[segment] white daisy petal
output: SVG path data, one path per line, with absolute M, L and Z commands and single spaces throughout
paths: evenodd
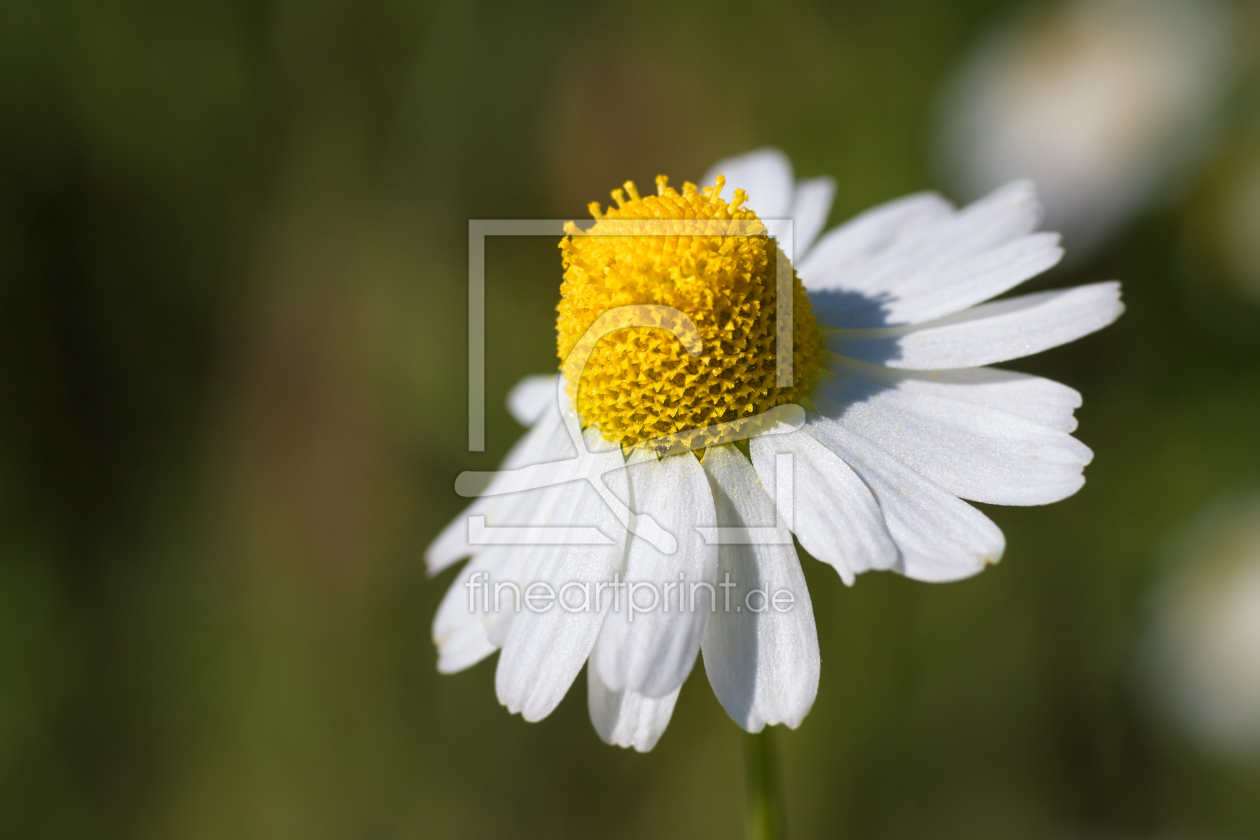
M 530 490 L 495 496 L 492 492 L 508 483 L 506 477 L 493 479 L 486 492 L 450 522 L 426 550 L 426 562 L 429 573 L 434 576 L 458 560 L 476 553 L 479 547 L 469 543 L 469 517 L 485 516 L 488 524 L 530 524 L 530 517 L 544 494 L 545 490 Z M 561 463 L 576 456 L 570 436 L 562 421 L 560 411 L 553 400 L 530 430 L 514 444 L 500 467 L 500 471 L 510 471 L 533 465 Z
M 885 288 L 857 297 L 847 291 L 815 293 L 811 298 L 818 320 L 834 327 L 865 328 L 922 323 L 961 311 L 990 299 L 1047 270 L 1059 262 L 1063 254 L 1057 234 L 1043 233 L 1026 236 L 986 251 L 890 267 L 897 277 L 877 278 Z M 906 263 L 918 262 L 907 258 Z
M 986 565 L 998 562 L 1006 545 L 1001 530 L 980 512 L 863 438 L 830 419 L 810 413 L 802 430 L 844 459 L 874 492 L 889 531 L 900 552 L 898 572 L 917 580 L 940 582 L 962 579 L 982 571 Z
M 548 375 L 533 375 L 525 377 L 516 384 L 508 394 L 507 403 L 510 413 L 522 426 L 531 426 L 539 420 L 550 404 L 556 403 L 558 391 L 558 373 Z
M 602 474 L 605 485 L 624 502 L 629 500 L 628 486 L 618 450 L 611 450 L 594 429 L 587 429 L 584 434 L 584 456 L 553 463 L 533 476 L 549 485 L 542 489 L 530 491 L 532 504 L 522 506 L 521 513 L 527 517 L 527 526 L 558 528 L 571 526 L 598 531 L 608 546 L 624 543 L 623 525 L 606 509 L 600 510 L 582 491 L 596 492 L 586 481 Z M 500 565 L 495 573 L 497 580 L 515 583 L 519 592 L 524 592 L 563 548 L 551 543 L 532 542 L 522 545 L 489 546 L 484 551 L 495 551 Z M 520 596 L 506 589 L 501 594 L 496 591 L 495 598 L 500 604 L 484 620 L 487 637 L 498 648 L 504 644 L 511 626 L 520 612 Z M 511 486 L 521 483 L 520 474 L 501 478 L 504 485 Z M 590 511 L 578 507 L 578 499 L 585 499 Z
M 487 556 L 501 560 L 492 570 L 493 580 L 491 591 L 482 621 L 488 641 L 497 648 L 502 647 L 514 621 L 521 611 L 521 594 L 535 580 L 538 568 L 553 551 L 562 551 L 564 547 L 550 546 L 493 546 L 473 558 L 473 564 Z M 551 519 L 551 512 L 561 505 L 569 504 L 571 495 L 576 489 L 574 485 L 560 485 L 547 491 L 535 513 L 536 521 L 551 524 L 561 524 Z M 496 589 L 499 583 L 514 584 L 515 588 Z
M 720 196 L 727 202 L 732 201 L 735 189 L 743 189 L 748 195 L 746 206 L 755 211 L 761 219 L 786 219 L 791 210 L 794 191 L 793 171 L 790 161 L 780 150 L 765 148 L 721 161 L 710 169 L 699 183 L 701 187 L 713 185 L 718 174 L 724 175 L 727 181 Z
M 604 620 L 606 605 L 594 591 L 596 583 L 608 580 L 621 568 L 625 550 L 625 531 L 599 494 L 584 480 L 563 485 L 562 496 L 545 525 L 596 526 L 605 534 L 616 535 L 613 545 L 534 545 L 524 550 L 536 557 L 525 577 L 524 608 L 515 614 L 508 629 L 496 672 L 496 690 L 501 703 L 531 722 L 545 718 L 561 701 L 587 659 Z M 584 455 L 585 473 L 597 480 L 605 472 L 622 471 L 620 451 Z M 585 597 L 576 589 L 565 589 L 570 582 L 585 588 Z
M 476 499 L 449 523 L 445 527 L 427 548 L 425 554 L 427 571 L 431 576 L 436 575 L 461 559 L 474 555 L 478 547 L 469 542 L 469 519 L 474 516 L 484 516 L 491 503 L 490 498 L 482 496 Z
M 1069 342 L 1109 325 L 1123 312 L 1118 282 L 1105 282 L 1063 290 L 1031 294 L 985 304 L 918 326 L 871 329 L 837 329 L 825 336 L 828 348 L 840 355 L 899 368 L 923 370 L 976 367 L 1030 355 Z
M 481 661 L 499 649 L 485 638 L 484 628 L 468 626 L 453 635 L 439 648 L 438 671 L 443 674 L 452 674 L 466 669 Z
M 1070 433 L 1078 426 L 1073 414 L 1082 402 L 1081 395 L 1074 389 L 1048 379 L 1021 373 L 986 367 L 924 372 L 900 370 L 840 357 L 832 357 L 828 366 L 834 376 L 819 382 L 814 391 L 814 402 L 840 408 L 887 389 L 895 389 L 907 394 L 925 394 L 985 406 L 1019 416 L 1038 424 Z M 834 416 L 834 411 L 823 411 L 827 415 Z
M 526 577 L 537 564 L 538 558 L 526 547 L 515 545 L 488 545 L 471 559 L 453 581 L 436 612 L 432 632 L 433 640 L 439 651 L 438 671 L 444 673 L 453 673 L 471 666 L 500 647 L 517 612 L 519 599 L 512 588 L 495 588 L 501 585 L 515 584 L 515 591 L 520 591 L 528 581 Z M 534 514 L 541 519 L 563 498 L 565 486 L 550 488 Z
M 792 256 L 793 262 L 800 262 L 807 254 L 826 224 L 836 189 L 836 182 L 830 177 L 819 177 L 797 183 L 789 216 L 794 222 L 794 252 Z
M 765 725 L 784 724 L 796 728 L 814 703 L 820 674 L 820 658 L 812 605 L 796 551 L 793 545 L 723 544 L 719 546 L 718 579 L 735 581 L 742 599 L 757 589 L 764 593 L 738 610 L 727 609 L 725 603 L 709 618 L 704 631 L 702 648 L 705 668 L 716 696 L 733 720 L 748 732 L 759 732 Z M 702 465 L 711 482 L 719 527 L 774 525 L 776 512 L 770 497 L 760 488 L 752 465 L 731 445 L 707 448 Z M 773 604 L 778 594 L 780 608 Z
M 642 538 L 632 538 L 627 556 L 625 578 L 628 584 L 649 584 L 655 587 L 660 603 L 648 612 L 629 609 L 630 589 L 625 587 L 615 608 L 607 614 L 593 661 L 604 683 L 614 690 L 627 689 L 652 697 L 662 697 L 680 687 L 690 672 L 700 647 L 703 628 L 711 608 L 710 591 L 692 584 L 714 584 L 717 563 L 716 546 L 705 545 L 696 526 L 711 526 L 717 521 L 712 496 L 705 473 L 692 453 L 669 456 L 657 461 L 654 455 L 638 450 L 630 462 L 629 474 L 635 513 L 650 516 L 677 539 L 677 552 L 666 555 Z M 644 589 L 637 591 L 640 606 L 651 604 L 651 593 Z M 681 580 L 680 586 L 666 593 L 664 585 Z M 683 587 L 686 604 L 681 609 L 679 592 Z
M 920 323 L 966 309 L 1006 291 L 1055 265 L 1063 257 L 1057 233 L 1031 234 L 1042 214 L 1032 184 L 1018 181 L 965 208 L 919 228 L 910 229 L 879 255 L 841 266 L 828 291 L 819 291 L 812 298 L 819 320 L 837 327 L 865 328 Z
M 1034 231 L 1045 215 L 1037 196 L 1035 184 L 1028 180 L 1016 180 L 999 187 L 987 195 L 958 210 L 948 224 L 937 230 L 931 240 L 924 243 L 929 250 L 967 251 L 976 252 L 1008 242 Z M 943 246 L 941 240 L 952 240 L 952 245 Z
M 898 199 L 864 212 L 824 235 L 797 265 L 798 274 L 807 290 L 839 289 L 846 280 L 848 270 L 888 252 L 903 240 L 920 235 L 940 220 L 948 218 L 954 211 L 953 205 L 935 193 L 921 193 Z
M 837 241 L 826 262 L 817 266 L 831 280 L 824 286 L 872 294 L 889 291 L 911 270 L 959 256 L 974 255 L 1021 238 L 1034 230 L 1042 215 L 1033 184 L 1025 181 L 1011 183 L 959 210 L 934 193 L 917 194 L 895 201 L 858 216 L 826 237 Z M 863 246 L 839 249 L 838 244 L 847 240 Z
M 896 568 L 898 551 L 886 527 L 879 505 L 868 486 L 842 458 L 802 431 L 787 434 L 761 435 L 750 440 L 752 463 L 769 498 L 777 498 L 777 455 L 790 455 L 793 480 L 792 521 L 787 523 L 807 551 L 816 558 L 833 566 L 847 585 L 852 585 L 857 574 L 871 570 Z
M 639 752 L 648 752 L 653 748 L 667 726 L 681 688 L 659 698 L 653 698 L 628 690 L 616 691 L 607 687 L 600 678 L 598 668 L 592 663 L 587 666 L 588 686 L 588 708 L 592 723 L 601 739 L 607 743 L 627 748 L 632 747 Z
M 471 666 L 497 650 L 497 646 L 488 639 L 484 622 L 484 594 L 479 585 L 481 580 L 493 574 L 490 567 L 498 565 L 487 561 L 488 553 L 483 553 L 467 564 L 452 583 L 437 610 L 433 623 L 432 636 L 439 653 L 438 671 L 442 673 L 454 673 Z M 470 581 L 476 584 L 471 591 L 468 585 Z
M 479 553 L 460 571 L 448 589 L 435 615 L 432 631 L 433 640 L 439 651 L 438 671 L 442 673 L 453 673 L 471 666 L 500 648 L 515 614 L 515 599 L 510 588 L 496 591 L 496 585 L 510 582 L 521 588 L 529 556 L 518 546 L 494 545 Z
M 1084 482 L 1082 470 L 1093 459 L 1091 450 L 1068 434 L 992 408 L 926 394 L 910 394 L 895 389 L 879 391 L 857 401 L 846 403 L 821 399 L 820 410 L 955 495 L 975 501 L 1008 505 L 1038 505 L 1056 502 L 1078 491 Z

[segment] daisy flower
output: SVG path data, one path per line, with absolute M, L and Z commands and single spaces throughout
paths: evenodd
M 511 412 L 529 428 L 483 494 L 439 535 L 426 554 L 432 574 L 469 555 L 433 622 L 441 672 L 457 672 L 500 650 L 495 685 L 502 704 L 532 722 L 552 712 L 585 665 L 590 718 L 604 741 L 647 751 L 661 735 L 699 652 L 714 692 L 735 723 L 752 733 L 770 724 L 800 725 L 815 697 L 821 664 L 812 607 L 793 539 L 850 585 L 865 570 L 889 570 L 924 582 L 961 580 L 1000 560 L 1005 540 L 997 526 L 965 500 L 1005 505 L 1045 505 L 1077 492 L 1093 453 L 1071 436 L 1079 393 L 1054 381 L 989 367 L 1074 340 L 1110 324 L 1122 311 L 1117 282 L 990 300 L 1055 265 L 1062 255 L 1056 234 L 1036 231 L 1041 212 L 1031 183 L 1013 183 L 960 210 L 932 192 L 894 200 L 823 234 L 835 186 L 827 177 L 797 182 L 784 154 L 766 149 L 719 163 L 701 182 L 675 189 L 659 176 L 655 195 L 642 195 L 628 182 L 607 211 L 593 203 L 591 229 L 566 228 L 557 332 L 562 374 L 527 378 L 508 397 Z M 596 330 L 608 313 L 637 308 L 652 318 L 646 327 Z M 794 269 L 762 220 L 791 219 Z M 696 235 L 690 225 L 742 225 L 740 234 Z M 777 339 L 790 321 L 792 354 L 777 354 Z M 649 236 L 630 223 L 658 225 Z
M 1260 496 L 1253 495 L 1214 504 L 1174 541 L 1171 552 L 1174 568 L 1157 590 L 1145 645 L 1146 668 L 1156 704 L 1206 749 L 1225 756 L 1243 756 L 1260 751 L 1260 586 Z
M 1027 13 L 988 38 L 964 65 L 947 98 L 942 135 L 942 169 L 965 195 L 981 195 L 1014 178 L 1032 178 L 1040 188 L 1050 226 L 1064 233 L 1075 257 L 1090 250 L 1146 205 L 1158 191 L 1201 155 L 1210 139 L 1229 76 L 1231 46 L 1227 8 L 1208 0 L 1076 0 L 1054 8 Z

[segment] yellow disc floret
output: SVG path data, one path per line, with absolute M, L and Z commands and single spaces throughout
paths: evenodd
M 570 396 L 585 426 L 596 425 L 605 438 L 627 447 L 680 433 L 695 445 L 704 446 L 708 428 L 755 417 L 776 406 L 802 400 L 816 383 L 821 373 L 824 346 L 806 293 L 788 262 L 753 211 L 741 206 L 747 197 L 738 189 L 731 204 L 719 198 L 724 180 L 702 190 L 687 182 L 680 193 L 659 175 L 656 194 L 641 198 L 631 181 L 612 193 L 617 205 L 602 213 L 597 202 L 590 206 L 597 223 L 584 233 L 570 223 L 560 244 L 565 268 L 557 319 L 558 349 L 562 370 L 569 359 Z M 626 306 L 653 306 L 655 311 L 680 311 L 693 340 L 687 343 L 677 324 L 617 329 L 587 347 L 578 345 L 602 314 Z M 776 330 L 787 326 L 777 324 L 777 269 L 791 272 L 793 354 L 789 376 L 776 363 Z M 574 367 L 571 357 L 588 353 L 584 368 Z M 580 368 L 580 385 L 572 381 Z

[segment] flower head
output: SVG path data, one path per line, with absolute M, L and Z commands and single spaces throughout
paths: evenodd
M 800 725 L 817 693 L 820 660 L 812 607 L 793 539 L 851 584 L 858 573 L 886 569 L 927 582 L 963 579 L 1000 560 L 1005 545 L 1000 529 L 965 500 L 1028 506 L 1056 501 L 1079 490 L 1091 452 L 1071 436 L 1079 394 L 1047 379 L 986 367 L 1074 340 L 1112 322 L 1122 311 L 1116 282 L 988 301 L 1052 266 L 1061 256 L 1057 235 L 1035 232 L 1041 214 L 1031 184 L 1014 183 L 959 211 L 935 194 L 913 195 L 869 211 L 820 237 L 835 186 L 827 178 L 797 183 L 783 154 L 765 150 L 722 162 L 701 190 L 687 183 L 678 193 L 661 177 L 656 196 L 640 197 L 630 183 L 587 232 L 572 226 L 562 244 L 564 275 L 557 327 L 562 375 L 526 379 L 508 398 L 516 417 L 530 427 L 485 491 L 428 548 L 431 572 L 471 554 L 433 623 L 441 671 L 459 671 L 501 648 L 495 688 L 508 709 L 534 721 L 552 712 L 585 665 L 591 720 L 604 740 L 646 751 L 657 741 L 700 651 L 713 689 L 733 720 L 751 732 L 770 724 Z M 796 260 L 789 261 L 763 221 L 791 218 Z M 630 309 L 639 320 L 609 320 Z
M 618 205 L 603 213 L 596 202 L 590 208 L 598 223 L 584 233 L 573 226 L 561 244 L 565 267 L 557 325 L 558 352 L 563 366 L 598 317 L 617 307 L 652 304 L 675 309 L 690 320 L 702 345 L 701 353 L 692 356 L 678 338 L 679 324 L 665 324 L 665 329 L 627 329 L 604 336 L 585 358 L 579 384 L 569 383 L 582 423 L 595 426 L 610 440 L 630 446 L 661 437 L 755 416 L 769 409 L 806 397 L 820 376 L 824 347 L 805 290 L 793 272 L 791 276 L 794 350 L 792 385 L 779 388 L 776 360 L 778 269 L 792 270 L 754 211 L 743 207 L 747 195 L 739 189 L 730 205 L 719 196 L 726 179 L 718 174 L 713 185 L 700 190 L 688 181 L 679 194 L 663 175 L 657 178 L 657 194 L 641 197 L 631 181 L 612 194 Z

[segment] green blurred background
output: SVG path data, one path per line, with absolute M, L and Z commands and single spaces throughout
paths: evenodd
M 315 0 L 304 2 L 12 0 L 0 12 L 0 836 L 86 838 L 733 837 L 744 830 L 740 736 L 696 671 L 658 748 L 643 756 L 601 744 L 586 718 L 584 678 L 550 719 L 529 725 L 497 705 L 491 660 L 455 677 L 436 674 L 428 624 L 452 572 L 428 580 L 421 554 L 462 503 L 451 487 L 459 470 L 492 468 L 519 432 L 501 400 L 519 376 L 552 369 L 559 258 L 553 241 L 495 240 L 488 251 L 488 452 L 466 452 L 466 226 L 468 218 L 577 218 L 624 179 L 697 178 L 718 158 L 769 144 L 786 150 L 801 177 L 832 174 L 840 185 L 831 222 L 910 191 L 940 187 L 931 146 L 942 85 L 986 30 L 1011 8 L 998 0 L 860 2 L 548 4 Z M 1182 192 L 1145 212 L 1093 257 L 1034 281 L 1032 289 L 1119 277 L 1129 312 L 1108 331 L 1013 366 L 1070 383 L 1085 395 L 1079 437 L 1098 453 L 1083 492 L 1051 508 L 986 508 L 1009 537 L 1004 563 L 963 584 L 935 586 L 874 574 L 846 589 L 828 567 L 807 562 L 824 663 L 818 702 L 800 730 L 781 734 L 789 817 L 795 837 L 928 838 L 1260 837 L 1260 762 L 1207 756 L 1148 711 L 1134 666 L 1164 545 L 1204 504 L 1260 483 L 1260 309 L 1232 291 L 1210 249 L 1212 190 L 1260 140 L 1255 76 L 1232 94 L 1224 134 Z M 1240 7 L 1246 32 L 1260 21 L 1254 7 Z

